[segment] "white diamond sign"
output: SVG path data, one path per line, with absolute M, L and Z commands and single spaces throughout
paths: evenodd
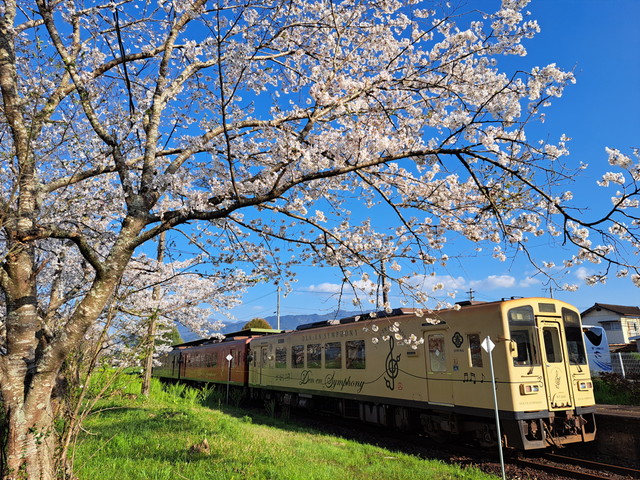
M 495 345 L 492 341 L 488 335 L 483 341 L 481 344 L 482 348 L 488 353 L 489 353 L 494 349 Z

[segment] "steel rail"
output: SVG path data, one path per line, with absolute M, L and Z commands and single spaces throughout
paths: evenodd
M 582 466 L 595 470 L 600 470 L 618 474 L 630 476 L 636 478 L 640 478 L 640 470 L 618 465 L 606 464 L 580 458 L 566 456 L 553 453 L 545 453 L 544 458 L 560 463 L 564 463 Z

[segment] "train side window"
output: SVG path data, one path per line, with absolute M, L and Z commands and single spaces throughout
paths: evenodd
M 292 353 L 291 358 L 291 362 L 292 368 L 304 368 L 304 345 L 293 345 L 291 351 Z
M 321 368 L 321 344 L 311 344 L 307 346 L 307 368 Z
M 325 344 L 325 368 L 337 369 L 342 368 L 342 344 L 339 342 L 330 342 Z
M 356 340 L 354 341 L 346 341 L 346 369 L 365 369 L 365 340 Z
M 557 328 L 544 327 L 543 332 L 543 336 L 546 355 L 547 362 L 552 363 L 560 363 L 563 361 L 560 341 Z
M 481 343 L 479 334 L 468 334 L 469 347 L 470 359 L 470 363 L 472 367 L 483 367 Z
M 218 360 L 217 356 L 217 352 L 213 352 L 208 355 L 207 363 L 207 367 L 213 367 L 217 366 Z
M 445 350 L 444 349 L 444 335 L 440 334 L 428 335 L 429 357 L 429 361 L 432 372 L 443 372 L 447 370 Z
M 568 356 L 571 364 L 587 365 L 587 360 L 586 351 L 581 326 L 577 312 L 564 308 L 563 307 L 562 311 Z
M 509 310 L 508 315 L 510 334 L 510 339 L 514 344 L 515 353 L 512 363 L 516 366 L 524 366 L 539 365 L 538 351 L 536 338 L 536 327 L 534 314 L 532 306 L 524 306 Z
M 275 352 L 276 368 L 286 368 L 287 366 L 287 351 L 286 347 L 277 347 Z

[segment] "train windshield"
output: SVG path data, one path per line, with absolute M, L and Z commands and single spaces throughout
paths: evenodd
M 576 365 L 587 365 L 587 359 L 580 321 L 577 313 L 569 309 L 563 308 L 562 311 L 567 348 L 570 363 Z
M 509 310 L 508 315 L 511 341 L 515 343 L 516 353 L 513 359 L 514 366 L 524 366 L 539 365 L 540 361 L 538 353 L 535 317 L 532 306 L 524 306 Z

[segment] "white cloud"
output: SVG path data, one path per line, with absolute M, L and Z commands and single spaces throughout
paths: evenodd
M 438 284 L 443 284 L 444 288 L 442 290 L 446 292 L 458 290 L 466 287 L 466 280 L 462 277 L 455 278 L 448 275 L 442 276 L 436 275 L 432 276 L 422 275 L 415 275 L 408 282 L 415 287 L 420 287 L 422 291 L 424 291 L 428 293 L 433 291 L 434 286 Z
M 311 292 L 332 294 L 339 293 L 342 287 L 340 284 L 326 282 L 316 285 L 311 285 L 304 289 L 305 290 Z
M 575 270 L 574 275 L 579 279 L 584 281 L 586 277 L 587 277 L 592 274 L 590 270 L 585 267 L 580 267 Z
M 523 288 L 527 288 L 540 285 L 541 283 L 538 279 L 531 277 L 526 277 L 525 279 L 520 281 L 518 285 Z
M 368 281 L 360 280 L 350 283 L 345 283 L 344 285 L 327 282 L 315 285 L 311 285 L 300 290 L 304 291 L 332 295 L 341 293 L 346 296 L 353 295 L 353 291 L 354 287 L 358 294 L 362 293 L 373 294 L 377 288 L 376 284 Z
M 493 290 L 501 288 L 513 288 L 516 284 L 516 280 L 514 276 L 508 275 L 491 275 L 483 279 L 470 282 L 470 286 L 478 290 Z
M 439 295 L 455 292 L 459 293 L 471 289 L 478 293 L 487 292 L 502 289 L 509 289 L 528 288 L 540 285 L 540 281 L 532 277 L 526 277 L 520 280 L 511 275 L 490 275 L 485 278 L 477 280 L 468 280 L 461 276 L 455 277 L 448 275 L 415 275 L 406 283 L 430 295 Z M 342 284 L 325 282 L 318 284 L 314 284 L 300 290 L 314 293 L 332 295 L 340 294 Z M 369 282 L 356 281 L 354 282 L 359 294 L 363 292 L 370 294 L 375 294 L 375 290 Z M 345 297 L 350 298 L 354 295 L 350 285 L 345 284 L 342 292 Z M 392 295 L 398 293 L 397 289 L 392 286 Z M 442 286 L 442 288 L 433 288 L 437 286 Z

